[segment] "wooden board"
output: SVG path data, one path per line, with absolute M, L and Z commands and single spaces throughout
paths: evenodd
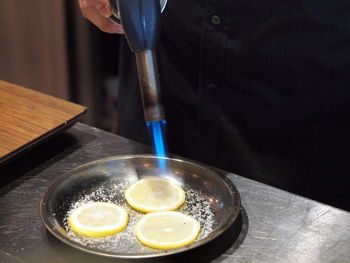
M 86 107 L 79 105 L 57 98 L 32 90 L 22 87 L 0 80 L 0 163 L 2 163 L 46 138 L 68 127 L 77 120 L 80 116 L 86 112 Z

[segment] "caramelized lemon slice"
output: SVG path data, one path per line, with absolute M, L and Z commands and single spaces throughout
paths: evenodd
M 157 249 L 171 249 L 185 246 L 193 242 L 198 235 L 200 228 L 200 224 L 198 221 L 191 217 L 182 213 L 173 211 L 165 211 L 161 212 L 149 213 L 143 216 L 137 223 L 135 227 L 135 234 L 139 241 L 146 246 Z
M 128 215 L 126 209 L 118 205 L 112 203 L 96 202 L 85 204 L 73 210 L 70 214 L 68 219 L 68 223 L 72 230 L 78 234 L 85 236 L 92 237 L 104 237 L 115 234 L 125 229 L 127 225 L 128 221 Z
M 146 213 L 151 212 L 174 210 L 183 204 L 185 200 L 185 193 L 183 189 L 172 181 L 168 179 L 157 177 L 147 177 L 140 180 L 130 186 L 125 192 L 125 197 L 129 205 L 134 209 L 140 212 Z

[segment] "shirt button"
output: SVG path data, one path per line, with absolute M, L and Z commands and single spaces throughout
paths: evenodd
M 212 83 L 208 83 L 210 84 L 207 84 L 206 89 L 209 91 L 211 91 L 215 89 L 216 87 L 216 85 Z
M 219 25 L 221 22 L 221 18 L 217 15 L 213 15 L 211 18 L 211 23 L 215 25 Z

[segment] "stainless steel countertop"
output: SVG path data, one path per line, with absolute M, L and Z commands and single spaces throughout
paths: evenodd
M 83 124 L 78 123 L 65 132 L 0 168 L 0 177 L 5 178 L 11 178 L 11 182 L 0 189 L 0 262 L 31 262 L 107 262 L 108 260 L 94 257 L 72 249 L 63 244 L 48 233 L 41 222 L 39 215 L 39 201 L 44 192 L 53 181 L 65 172 L 84 163 L 106 157 L 116 155 L 142 153 L 149 153 L 149 148 L 126 139 Z M 222 244 L 216 244 L 206 248 L 214 256 L 196 260 L 196 255 L 191 258 L 191 262 L 290 262 L 350 262 L 350 213 L 242 177 L 227 172 L 226 176 L 232 180 L 239 190 L 242 201 L 242 229 L 238 238 L 225 252 L 217 254 L 217 247 Z

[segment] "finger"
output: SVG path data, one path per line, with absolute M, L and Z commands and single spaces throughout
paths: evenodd
M 94 24 L 100 29 L 105 32 L 110 33 L 115 33 L 122 34 L 123 32 L 122 26 L 121 26 L 110 21 L 108 18 L 111 15 L 112 11 L 108 1 L 106 0 L 78 0 L 79 5 L 83 16 L 89 20 Z
M 107 0 L 78 0 L 78 1 L 80 8 L 84 14 L 84 10 L 92 7 L 96 8 L 97 11 L 103 16 L 107 18 L 112 15 L 112 8 L 109 1 Z
M 98 27 L 100 29 L 105 32 L 110 33 L 117 33 L 121 34 L 123 33 L 122 26 L 112 22 L 108 19 L 96 12 L 95 10 L 91 9 L 87 9 L 84 13 L 84 17 L 85 17 Z

